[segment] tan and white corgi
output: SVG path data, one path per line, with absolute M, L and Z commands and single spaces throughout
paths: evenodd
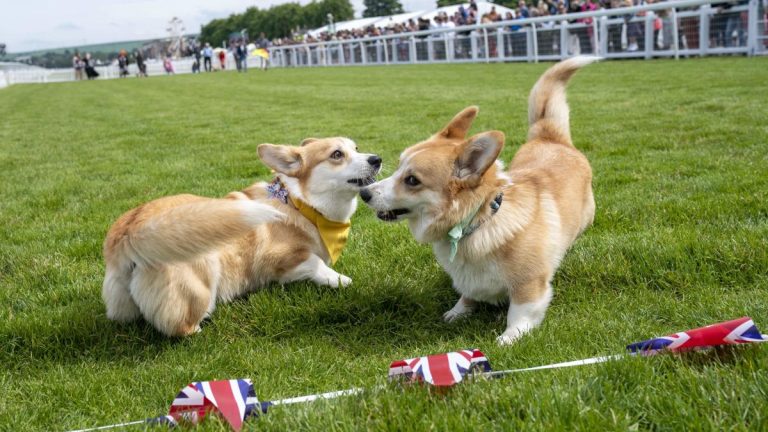
M 263 144 L 257 148 L 263 162 L 277 173 L 272 183 L 257 183 L 241 191 L 231 193 L 221 200 L 191 195 L 175 195 L 148 202 L 122 215 L 109 230 L 104 245 L 106 271 L 102 294 L 109 319 L 120 321 L 130 321 L 142 316 L 167 336 L 185 336 L 199 331 L 201 321 L 213 311 L 217 301 L 225 302 L 274 281 L 289 282 L 307 279 L 322 285 L 348 285 L 352 280 L 328 267 L 335 261 L 344 246 L 360 188 L 373 183 L 382 161 L 377 155 L 359 153 L 354 142 L 347 138 L 306 139 L 299 147 Z
M 385 221 L 407 220 L 411 232 L 417 241 L 431 244 L 437 260 L 452 278 L 454 289 L 462 295 L 455 306 L 443 315 L 446 321 L 452 321 L 471 312 L 476 302 L 500 303 L 509 300 L 506 330 L 498 337 L 499 344 L 509 344 L 542 322 L 552 296 L 551 280 L 568 248 L 593 221 L 595 206 L 592 190 L 592 172 L 586 157 L 575 148 L 571 140 L 565 90 L 568 80 L 580 68 L 598 59 L 583 56 L 569 59 L 554 65 L 542 75 L 531 91 L 528 108 L 529 120 L 528 142 L 519 149 L 506 172 L 497 158 L 505 141 L 504 133 L 497 131 L 484 132 L 467 138 L 466 134 L 478 112 L 478 107 L 468 107 L 455 116 L 443 129 L 428 139 L 406 149 L 401 155 L 399 166 L 392 176 L 361 190 L 361 197 Z

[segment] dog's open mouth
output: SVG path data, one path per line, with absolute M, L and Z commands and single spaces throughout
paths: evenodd
M 375 176 L 370 176 L 363 178 L 359 178 L 347 180 L 347 183 L 353 184 L 359 187 L 364 187 L 372 184 L 376 182 Z
M 397 220 L 399 216 L 409 213 L 409 210 L 405 209 L 395 209 L 387 211 L 381 211 L 377 212 L 377 216 L 380 220 L 385 221 L 393 221 Z

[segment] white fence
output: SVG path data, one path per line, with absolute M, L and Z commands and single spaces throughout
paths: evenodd
M 273 65 L 281 67 L 477 62 L 493 62 L 558 60 L 580 53 L 590 53 L 606 58 L 641 58 L 693 56 L 720 54 L 736 54 L 755 55 L 768 53 L 765 31 L 766 20 L 762 0 L 754 0 L 722 10 L 710 5 L 717 0 L 684 0 L 658 3 L 643 6 L 507 21 L 449 29 L 440 29 L 375 37 L 279 47 L 271 48 Z
M 711 6 L 718 0 L 680 0 L 627 8 L 602 10 L 582 13 L 541 17 L 454 28 L 309 44 L 271 47 L 271 67 L 307 67 L 324 66 L 523 61 L 558 60 L 580 53 L 590 53 L 606 58 L 642 58 L 719 55 L 723 54 L 758 55 L 768 54 L 767 22 L 763 0 L 754 0 L 722 10 L 717 5 Z M 72 81 L 76 78 L 72 69 L 37 69 L 0 72 L 0 87 L 17 83 L 35 83 Z M 174 73 L 192 73 L 193 58 L 174 60 Z M 118 78 L 119 74 L 116 66 L 99 66 L 100 79 Z M 146 62 L 149 75 L 166 75 L 161 62 Z M 249 57 L 248 68 L 257 68 L 261 62 L 260 57 Z M 230 53 L 226 61 L 226 69 L 235 69 L 235 64 Z M 131 76 L 137 73 L 135 65 L 130 65 Z M 213 59 L 214 67 L 219 64 L 218 59 Z

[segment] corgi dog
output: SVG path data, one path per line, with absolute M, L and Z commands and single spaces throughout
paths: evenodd
M 472 105 L 458 113 L 443 129 L 426 140 L 403 150 L 399 164 L 393 175 L 361 190 L 361 198 L 385 221 L 406 220 L 416 241 L 431 244 L 437 260 L 452 278 L 453 287 L 461 296 L 455 306 L 444 314 L 444 319 L 450 322 L 471 313 L 477 302 L 500 303 L 509 300 L 506 329 L 497 339 L 501 345 L 510 344 L 542 322 L 552 296 L 551 280 L 570 245 L 593 221 L 595 211 L 591 168 L 585 156 L 574 147 L 571 139 L 565 89 L 567 82 L 578 69 L 599 59 L 595 57 L 581 56 L 562 61 L 546 71 L 531 90 L 528 107 L 529 129 L 527 142 L 516 153 L 507 171 L 497 159 L 506 138 L 501 131 L 488 131 L 467 138 L 467 133 L 479 110 Z
M 260 159 L 277 173 L 274 181 L 257 183 L 241 191 L 231 192 L 221 200 L 185 194 L 165 197 L 151 201 L 125 213 L 116 221 L 107 234 L 103 249 L 106 265 L 102 294 L 109 319 L 123 322 L 130 321 L 142 316 L 166 336 L 185 336 L 200 331 L 200 322 L 212 313 L 217 302 L 226 302 L 274 281 L 284 283 L 308 279 L 320 285 L 348 286 L 352 279 L 335 271 L 328 265 L 334 263 L 345 243 L 360 188 L 373 183 L 381 165 L 381 158 L 376 155 L 359 153 L 356 144 L 348 138 L 305 139 L 299 147 L 283 145 L 262 144 L 257 148 Z

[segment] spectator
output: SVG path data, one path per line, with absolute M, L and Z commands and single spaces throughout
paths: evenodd
M 138 77 L 147 77 L 146 66 L 143 56 L 140 50 L 137 50 L 134 55 L 136 63 L 138 70 Z
M 84 78 L 84 63 L 79 54 L 80 53 L 75 53 L 72 61 L 75 74 L 75 79 L 79 81 Z
M 90 53 L 86 53 L 84 60 L 84 69 L 88 79 L 91 80 L 96 79 L 100 74 L 95 70 L 94 66 L 94 62 L 92 58 Z
M 211 72 L 212 68 L 212 63 L 213 51 L 209 43 L 205 43 L 205 48 L 204 46 L 203 51 L 204 67 L 206 72 Z
M 235 42 L 231 42 L 230 45 L 230 52 L 232 52 L 233 57 L 235 61 L 237 71 L 240 72 L 242 67 L 241 58 L 239 54 L 239 41 Z
M 166 73 L 166 74 L 170 75 L 171 74 L 175 74 L 175 73 L 170 55 L 166 55 L 165 60 L 164 58 L 163 66 Z
M 263 71 L 267 71 L 269 64 L 269 49 L 270 45 L 271 45 L 269 41 L 266 37 L 264 32 L 261 32 L 256 42 L 256 48 L 264 50 L 267 52 L 267 58 L 260 56 L 260 66 Z
M 585 49 L 583 42 L 586 41 L 589 47 L 591 53 L 595 53 L 594 32 L 593 21 L 593 17 L 582 18 L 581 20 L 587 27 L 584 29 L 587 36 L 585 40 L 581 40 L 582 44 L 582 50 Z M 592 1 L 594 0 L 586 0 L 581 7 L 581 12 L 589 12 L 596 11 L 598 8 L 597 4 Z
M 128 59 L 126 50 L 122 49 L 119 52 L 118 59 L 117 59 L 119 70 L 119 74 L 120 78 L 124 78 L 129 75 L 128 68 Z
M 221 70 L 225 70 L 226 66 L 226 51 L 225 49 L 221 49 L 218 54 L 218 57 L 220 62 Z
M 585 52 L 589 45 L 589 41 L 586 29 L 582 26 L 577 26 L 579 27 L 569 29 L 569 52 L 573 55 L 580 55 L 583 49 Z M 568 13 L 580 13 L 582 10 L 581 0 L 571 0 L 568 7 Z M 570 19 L 567 21 L 571 24 L 578 24 L 582 20 L 576 19 Z
M 624 24 L 626 31 L 626 36 L 627 42 L 622 41 L 622 47 L 626 46 L 626 50 L 632 52 L 640 50 L 640 41 L 643 35 L 643 27 L 641 22 L 633 21 L 635 14 L 628 14 L 624 16 Z M 626 0 L 622 3 L 622 7 L 627 7 L 638 6 L 644 4 L 644 0 Z
M 525 1 L 526 0 L 520 0 L 518 3 L 518 7 L 519 11 L 517 15 L 523 18 L 528 18 L 530 17 L 530 13 Z

